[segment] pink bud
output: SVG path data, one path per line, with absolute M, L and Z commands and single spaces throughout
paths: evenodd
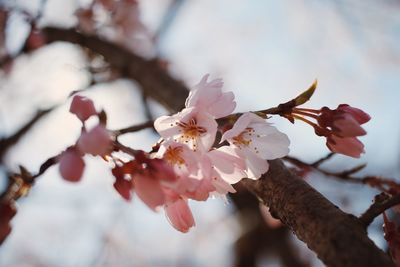
M 102 125 L 98 125 L 92 129 L 88 132 L 83 132 L 78 141 L 78 147 L 80 151 L 84 153 L 91 154 L 94 156 L 98 155 L 101 156 L 105 155 L 111 152 L 112 148 L 112 142 L 111 137 L 108 131 Z
M 348 137 L 342 138 L 334 135 L 330 135 L 332 136 L 329 136 L 326 143 L 329 149 L 333 152 L 343 154 L 351 157 L 358 158 L 360 157 L 361 153 L 365 152 L 364 151 L 364 146 L 357 138 L 353 137 Z
M 81 178 L 84 170 L 85 164 L 83 160 L 79 154 L 74 150 L 68 150 L 64 152 L 63 152 L 60 158 L 59 165 L 59 170 L 62 177 L 66 180 L 72 182 L 78 182 Z
M 83 122 L 87 120 L 90 116 L 95 115 L 97 114 L 96 110 L 94 106 L 93 101 L 83 96 L 75 95 L 71 103 L 70 109 L 69 111 L 74 114 Z
M 165 205 L 165 209 L 166 215 L 169 221 L 174 228 L 181 232 L 185 233 L 189 231 L 189 229 L 195 225 L 194 219 L 186 200 L 180 198 L 174 202 Z
M 342 104 L 338 106 L 337 110 L 345 112 L 350 114 L 356 119 L 359 124 L 363 124 L 369 121 L 371 118 L 369 115 L 360 109 L 352 107 L 346 104 Z

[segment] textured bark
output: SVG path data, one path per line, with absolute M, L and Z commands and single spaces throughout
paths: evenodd
M 364 227 L 357 218 L 352 215 L 344 213 L 304 181 L 293 174 L 286 168 L 280 160 L 271 161 L 270 171 L 258 181 L 247 180 L 242 182 L 246 187 L 256 195 L 258 199 L 268 205 L 276 217 L 280 219 L 303 241 L 312 249 L 327 266 L 344 267 L 350 266 L 359 267 L 369 267 L 394 266 L 389 257 L 372 242 L 368 237 Z M 146 60 L 124 49 L 93 36 L 87 36 L 72 30 L 48 28 L 43 30 L 49 42 L 62 41 L 78 44 L 102 55 L 112 66 L 121 70 L 125 76 L 138 82 L 147 95 L 153 98 L 172 111 L 179 111 L 183 105 L 188 92 L 187 88 L 180 82 L 173 78 L 154 61 Z
M 364 226 L 355 216 L 343 212 L 300 178 L 291 173 L 284 165 L 281 160 L 275 160 L 270 162 L 271 166 L 270 170 L 258 181 L 245 180 L 242 183 L 262 201 L 267 204 L 270 208 L 271 213 L 278 218 L 292 230 L 300 240 L 304 241 L 317 255 L 327 266 L 335 266 L 339 267 L 352 266 L 377 266 L 394 266 L 392 262 L 382 250 L 378 249 L 375 245 L 368 237 Z

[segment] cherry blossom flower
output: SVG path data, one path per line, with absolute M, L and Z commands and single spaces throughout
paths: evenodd
M 59 170 L 62 177 L 66 180 L 72 182 L 78 182 L 81 178 L 84 170 L 85 164 L 80 154 L 74 149 L 68 149 L 68 150 L 62 153 L 60 157 L 59 164 Z
M 181 112 L 171 116 L 162 116 L 155 120 L 154 127 L 165 140 L 173 140 L 188 145 L 192 150 L 201 152 L 208 151 L 214 143 L 218 125 L 214 118 L 208 114 L 196 108 L 184 108 Z
M 227 140 L 234 149 L 235 153 L 246 161 L 246 173 L 248 178 L 253 179 L 258 179 L 261 175 L 267 171 L 269 166 L 267 160 L 271 160 L 283 157 L 287 155 L 289 151 L 289 146 L 290 142 L 287 136 L 279 131 L 273 126 L 260 117 L 252 113 L 248 112 L 243 114 L 235 123 L 232 128 L 224 133 L 221 141 Z
M 69 111 L 74 114 L 83 122 L 87 120 L 90 117 L 97 114 L 93 101 L 83 96 L 76 95 L 73 99 L 70 106 L 70 110 Z
M 195 107 L 209 114 L 215 118 L 220 118 L 228 115 L 232 113 L 236 106 L 236 102 L 234 100 L 234 96 L 233 92 L 222 92 L 223 83 L 222 79 L 216 79 L 209 82 L 207 81 L 210 74 L 206 74 L 201 80 L 194 88 L 190 93 L 186 101 L 186 108 Z
M 169 221 L 174 228 L 179 231 L 184 233 L 188 232 L 191 227 L 195 226 L 195 222 L 191 211 L 189 207 L 186 199 L 182 198 L 181 198 L 176 199 L 176 200 L 166 204 L 164 207 L 166 215 Z
M 83 132 L 80 137 L 77 144 L 80 151 L 86 154 L 91 154 L 96 157 L 97 155 L 102 156 L 107 154 L 111 152 L 112 148 L 112 137 L 108 131 L 103 125 L 99 124 L 89 131 L 87 132 Z

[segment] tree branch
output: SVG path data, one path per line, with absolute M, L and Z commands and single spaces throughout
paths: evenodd
M 340 267 L 351 266 L 394 266 L 390 259 L 368 238 L 366 231 L 362 223 L 355 217 L 342 211 L 309 185 L 302 179 L 296 176 L 286 168 L 281 160 L 275 160 L 270 162 L 270 170 L 259 180 L 256 181 L 246 180 L 242 183 L 263 202 L 269 206 L 272 215 L 278 218 L 292 230 L 300 240 L 304 241 L 317 255 L 327 266 L 336 266 Z
M 392 207 L 400 204 L 400 194 L 393 196 L 382 201 L 376 200 L 359 218 L 359 219 L 363 224 L 366 228 L 367 227 L 372 223 L 374 219 L 384 212 L 386 210 Z

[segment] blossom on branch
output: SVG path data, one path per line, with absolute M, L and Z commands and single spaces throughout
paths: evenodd
M 226 131 L 223 135 L 221 141 L 228 141 L 235 150 L 238 155 L 246 161 L 246 173 L 248 178 L 257 179 L 268 170 L 268 162 L 265 160 L 271 160 L 284 157 L 289 153 L 289 146 L 290 142 L 287 136 L 279 131 L 269 123 L 265 122 L 265 120 L 253 113 L 247 112 L 240 117 L 230 130 Z

